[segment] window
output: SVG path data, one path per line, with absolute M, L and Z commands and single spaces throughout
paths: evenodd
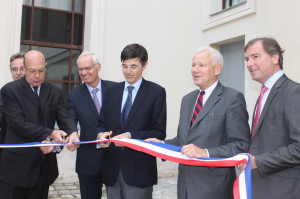
M 255 14 L 256 10 L 256 1 L 258 0 L 207 0 L 203 1 L 203 30 L 206 30 L 220 25 L 225 23 L 230 22 L 239 18 L 246 17 L 244 16 Z
M 68 92 L 82 83 L 76 69 L 76 61 L 83 48 L 83 38 L 84 20 L 85 14 L 84 10 L 85 6 L 85 0 L 23 0 L 22 24 L 21 33 L 21 48 L 20 50 L 25 52 L 33 49 L 41 51 L 45 56 L 47 64 L 46 81 L 55 84 L 63 90 L 64 96 L 66 98 Z
M 226 9 L 233 6 L 237 5 L 241 3 L 246 2 L 246 0 L 222 0 L 222 9 Z

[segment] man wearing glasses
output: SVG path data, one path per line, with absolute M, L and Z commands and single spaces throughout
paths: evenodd
M 102 68 L 99 57 L 92 52 L 84 51 L 78 58 L 77 63 L 79 75 L 81 79 L 84 83 L 71 91 L 68 95 L 68 102 L 67 109 L 69 114 L 75 122 L 80 124 L 80 140 L 83 141 L 95 140 L 97 136 L 97 131 L 102 103 L 108 87 L 115 83 L 113 82 L 100 79 L 99 74 Z M 76 169 L 79 178 L 81 197 L 83 199 L 100 199 L 102 195 L 102 191 L 103 181 L 100 169 L 102 158 L 102 150 L 96 149 L 95 144 L 84 144 L 77 150 Z
M 10 57 L 10 68 L 13 80 L 16 80 L 21 78 L 25 75 L 25 71 L 24 64 L 23 62 L 25 53 L 24 52 L 20 52 L 15 54 Z
M 164 88 L 152 82 L 145 80 L 142 76 L 145 69 L 148 63 L 148 55 L 146 49 L 142 46 L 138 44 L 132 44 L 125 47 L 121 54 L 122 70 L 126 81 L 117 84 L 109 88 L 103 103 L 103 107 L 100 117 L 100 125 L 98 138 L 101 139 L 112 137 L 121 139 L 126 138 L 139 139 L 143 140 L 147 138 L 154 137 L 158 139 L 165 139 L 166 135 L 166 92 Z M 156 158 L 141 152 L 136 151 L 118 144 L 101 143 L 101 150 L 103 150 L 102 169 L 103 167 L 103 180 L 106 186 L 108 199 L 129 199 L 133 198 L 140 199 L 152 199 L 153 185 L 157 183 L 157 171 Z
M 46 66 L 44 55 L 40 51 L 33 50 L 26 53 L 24 57 L 25 77 L 18 80 L 8 83 L 1 90 L 1 94 L 3 98 L 3 111 L 6 121 L 6 129 L 5 144 L 18 144 L 34 142 L 42 142 L 49 139 L 53 139 L 57 142 L 68 142 L 67 148 L 72 151 L 79 147 L 71 143 L 78 141 L 77 130 L 76 125 L 71 118 L 67 115 L 61 90 L 50 83 L 44 82 L 45 78 Z M 0 162 L 0 188 L 1 198 L 12 199 L 30 199 L 34 198 L 47 199 L 49 186 L 54 182 L 58 175 L 57 161 L 55 153 L 51 153 L 55 147 L 32 147 L 30 148 L 7 148 L 2 150 Z M 62 130 L 54 130 L 55 121 Z M 65 141 L 64 136 L 68 136 Z
M 25 69 L 23 63 L 25 53 L 24 52 L 20 52 L 15 54 L 10 57 L 10 69 L 13 80 L 15 80 L 19 79 L 23 77 L 25 73 Z M 0 143 L 2 143 L 4 142 L 5 132 L 5 120 L 3 117 L 2 109 L 3 103 L 1 93 L 0 96 L 0 126 L 1 130 L 0 135 Z M 0 150 L 1 152 L 1 148 Z

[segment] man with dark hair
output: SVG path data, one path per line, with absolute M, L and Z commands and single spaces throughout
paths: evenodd
M 126 81 L 114 85 L 107 90 L 100 116 L 100 125 L 98 138 L 103 139 L 108 137 L 112 137 L 121 139 L 125 138 L 142 139 L 153 137 L 163 140 L 166 136 L 166 94 L 165 89 L 157 84 L 146 80 L 142 78 L 143 72 L 147 66 L 148 62 L 148 57 L 146 49 L 142 46 L 138 44 L 132 44 L 125 47 L 121 54 L 122 69 Z M 157 171 L 156 158 L 141 152 L 136 151 L 118 144 L 102 143 L 101 145 L 103 152 L 103 178 L 107 191 L 108 199 L 130 199 L 134 198 L 141 199 L 152 199 L 153 185 L 157 183 Z
M 24 57 L 25 53 L 24 52 L 20 52 L 15 54 L 10 57 L 10 69 L 13 80 L 16 80 L 22 78 L 25 74 L 24 61 Z M 3 107 L 2 108 L 3 104 L 1 93 L 0 94 L 0 129 L 1 127 L 0 136 L 0 143 L 2 143 L 4 142 L 5 132 L 5 119 L 4 119 L 2 111 Z M 1 152 L 1 148 L 0 150 Z
M 25 74 L 24 78 L 8 83 L 0 90 L 3 98 L 3 110 L 6 121 L 6 129 L 5 144 L 18 144 L 34 142 L 50 142 L 45 140 L 52 139 L 59 143 L 64 142 L 69 142 L 67 148 L 73 152 L 78 146 L 71 143 L 79 141 L 77 134 L 77 129 L 75 124 L 67 114 L 64 103 L 62 92 L 59 88 L 49 83 L 45 82 L 46 64 L 44 55 L 40 52 L 35 50 L 31 50 L 25 54 L 24 60 Z M 36 147 L 24 148 L 6 148 L 2 150 L 0 162 L 0 188 L 1 198 L 10 199 L 47 199 L 49 186 L 54 182 L 58 175 L 57 161 L 55 153 L 50 153 L 55 149 L 52 145 L 51 147 L 41 147 L 40 149 Z M 54 129 L 56 120 L 60 129 Z M 68 136 L 65 141 L 64 136 Z
M 20 52 L 15 54 L 10 57 L 10 68 L 13 80 L 16 80 L 21 78 L 25 75 L 24 58 L 25 53 L 24 52 Z
M 292 199 L 299 198 L 300 192 L 300 124 L 299 120 L 300 106 L 299 100 L 300 98 L 300 85 L 287 77 L 282 70 L 283 68 L 283 51 L 276 40 L 272 38 L 257 38 L 248 42 L 245 48 L 245 58 L 249 72 L 254 80 L 262 84 L 261 92 L 254 110 L 251 132 L 251 142 L 249 152 L 251 157 L 252 177 L 252 196 L 256 199 L 264 199 L 268 198 L 277 199 Z M 239 165 L 240 168 L 244 165 Z
M 97 131 L 100 115 L 102 102 L 105 96 L 107 88 L 116 83 L 109 81 L 100 79 L 99 74 L 102 68 L 99 57 L 92 52 L 85 51 L 77 58 L 77 63 L 79 75 L 81 79 L 84 83 L 71 91 L 68 95 L 68 104 L 67 106 L 68 112 L 75 122 L 80 124 L 80 140 L 85 141 L 94 140 L 97 136 Z M 102 150 L 97 150 L 94 144 L 84 144 L 77 150 L 76 167 L 76 171 L 79 177 L 81 197 L 83 199 L 100 199 L 102 195 L 102 190 L 103 182 L 100 169 L 102 161 Z

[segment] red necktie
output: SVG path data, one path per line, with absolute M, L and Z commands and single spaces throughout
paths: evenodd
M 262 103 L 263 96 L 266 91 L 268 88 L 266 86 L 262 86 L 260 93 L 260 96 L 259 96 L 256 110 L 254 120 L 252 127 L 251 136 L 251 140 L 252 140 L 256 132 L 257 125 L 260 118 L 261 107 Z
M 203 104 L 203 96 L 205 93 L 205 91 L 201 91 L 197 99 L 194 110 L 191 122 L 191 127 L 199 113 L 202 108 Z

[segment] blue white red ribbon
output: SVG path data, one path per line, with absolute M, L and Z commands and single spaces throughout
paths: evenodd
M 120 144 L 138 151 L 143 152 L 156 157 L 170 161 L 182 164 L 194 166 L 217 167 L 233 167 L 238 165 L 241 163 L 245 163 L 246 165 L 237 178 L 234 183 L 233 191 L 234 195 L 234 199 L 252 199 L 251 182 L 251 170 L 250 157 L 246 154 L 241 154 L 233 157 L 227 158 L 190 158 L 182 154 L 181 153 L 181 147 L 165 144 L 153 142 L 146 142 L 142 140 L 132 139 L 111 139 L 107 140 L 99 140 L 79 142 L 73 144 L 89 144 L 103 142 L 112 142 Z M 33 142 L 35 143 L 15 144 L 0 144 L 0 148 L 19 148 L 30 147 L 53 146 L 63 146 L 68 143 L 47 143 Z

